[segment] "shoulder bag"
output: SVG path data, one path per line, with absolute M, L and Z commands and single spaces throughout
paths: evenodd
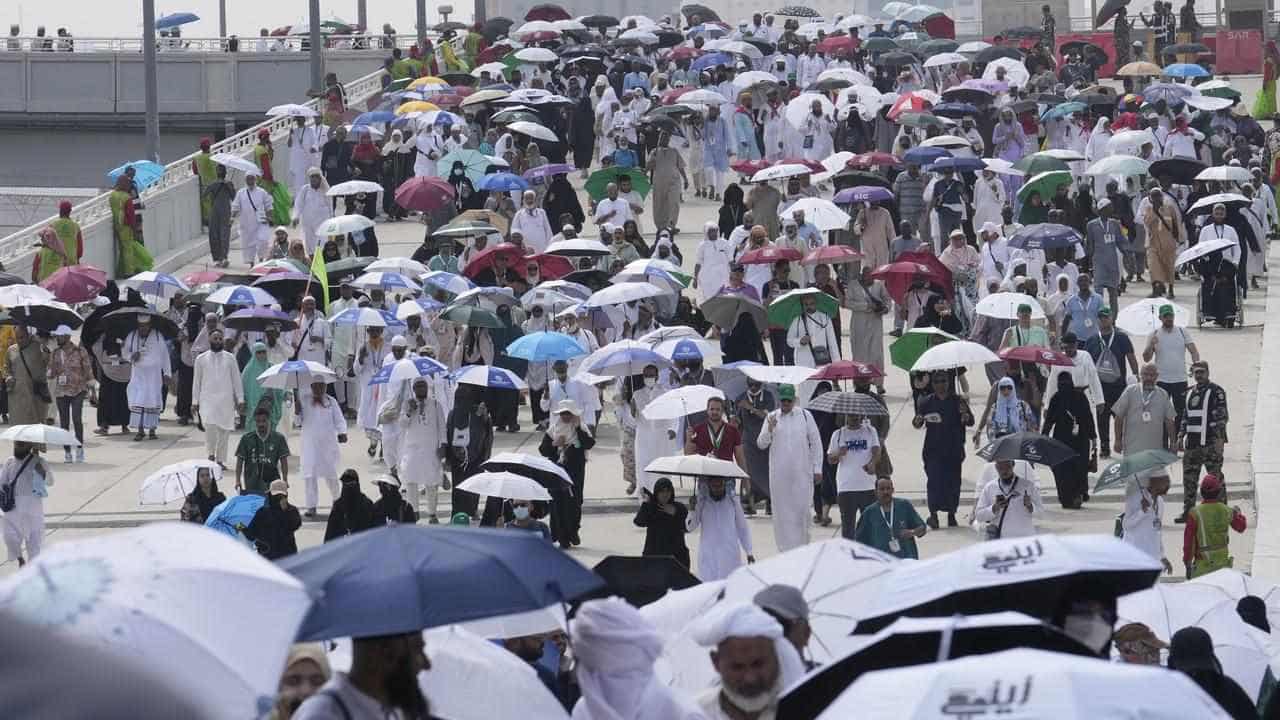
M 18 480 L 34 456 L 34 452 L 30 452 L 15 475 L 12 481 L 0 487 L 0 511 L 9 512 L 14 509 L 16 502 L 15 488 Z
M 808 328 L 807 318 L 807 314 L 802 312 L 801 318 L 805 328 L 806 335 L 810 335 L 810 341 L 809 348 L 814 361 L 815 365 L 819 367 L 830 364 L 832 360 L 831 349 L 824 345 L 818 346 L 813 344 L 813 337 Z
M 43 380 L 37 380 L 31 372 L 23 354 L 21 346 L 17 346 L 17 353 L 32 384 L 33 394 L 43 402 L 50 403 L 53 399 L 47 381 Z

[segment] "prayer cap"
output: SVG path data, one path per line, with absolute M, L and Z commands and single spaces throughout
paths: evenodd
M 391 347 L 395 348 L 398 347 L 407 347 L 407 342 L 405 338 L 401 335 L 397 335 L 392 338 L 391 343 Z
M 1158 314 L 1161 317 L 1168 315 L 1174 315 L 1174 307 L 1170 304 L 1164 304 L 1160 306 Z
M 780 617 L 789 622 L 808 618 L 809 614 L 808 604 L 800 590 L 790 585 L 780 584 L 771 584 L 756 594 L 753 599 L 754 604 Z
M 1099 211 L 1105 207 L 1110 207 L 1112 203 L 1108 198 L 1103 198 L 1098 201 L 1096 206 Z
M 68 336 L 66 337 L 72 336 L 72 331 L 67 325 L 63 324 L 64 325 L 59 325 L 53 330 L 51 334 L 56 337 Z
M 563 399 L 556 405 L 555 414 L 568 413 L 581 418 L 582 412 L 573 399 Z

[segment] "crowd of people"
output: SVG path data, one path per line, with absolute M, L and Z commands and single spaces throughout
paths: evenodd
M 1149 82 L 1151 73 L 1127 73 L 1123 92 L 1083 71 L 1090 52 L 1060 54 L 1049 8 L 1037 37 L 984 43 L 920 42 L 924 21 L 838 17 L 820 26 L 760 13 L 734 27 L 702 14 L 557 29 L 548 21 L 489 40 L 478 26 L 404 53 L 390 40 L 383 91 L 359 113 L 334 75 L 282 140 L 262 129 L 251 161 L 228 162 L 205 140 L 192 165 L 211 252 L 205 269 L 180 279 L 154 272 L 142 232 L 143 196 L 131 171 L 119 176 L 111 200 L 118 277 L 83 302 L 84 318 L 31 311 L 0 329 L 1 410 L 14 425 L 57 421 L 83 442 L 83 402 L 97 406 L 95 434 L 153 441 L 172 394 L 177 423 L 203 432 L 208 465 L 192 474 L 179 517 L 207 524 L 237 497 L 254 496 L 259 507 L 232 531 L 273 562 L 295 555 L 303 523 L 324 523 L 324 542 L 417 522 L 523 530 L 569 551 L 583 543 L 582 503 L 588 490 L 634 497 L 643 558 L 668 559 L 703 583 L 730 583 L 758 559 L 749 516 L 768 514 L 780 558 L 801 558 L 823 527 L 886 563 L 919 560 L 927 533 L 970 524 L 986 544 L 1034 537 L 1045 528 L 1051 491 L 1062 510 L 1082 509 L 1103 480 L 1125 493 L 1114 533 L 1149 567 L 1174 572 L 1163 536 L 1171 466 L 1182 463 L 1182 567 L 1188 581 L 1231 569 L 1230 534 L 1246 530 L 1248 514 L 1229 504 L 1224 462 L 1230 397 L 1211 377 L 1205 336 L 1232 331 L 1265 273 L 1268 242 L 1279 230 L 1280 129 L 1264 133 L 1258 120 L 1275 120 L 1275 56 L 1252 115 L 1229 82 Z M 562 633 L 503 637 L 505 647 L 536 670 L 545 688 L 576 718 L 782 718 L 784 692 L 822 672 L 813 643 L 819 601 L 801 588 L 774 584 L 683 618 L 683 638 L 709 650 L 715 677 L 695 695 L 658 680 L 654 664 L 669 644 L 650 616 L 617 598 L 581 603 Z M 286 664 L 276 718 L 428 717 L 415 677 L 429 666 L 417 633 L 354 639 L 350 672 L 333 674 L 323 647 L 297 645 Z M 1046 621 L 1092 656 L 1159 665 L 1162 653 L 1235 718 L 1272 712 L 1270 686 L 1240 689 L 1197 626 L 1161 638 L 1140 621 L 1119 626 L 1115 591 L 1059 599 Z M 17 500 L 0 520 L 10 560 L 38 563 L 52 469 L 38 445 L 21 442 L 0 473 Z M 68 204 L 43 237 L 31 279 L 48 287 L 83 255 L 83 237 Z M 890 454 L 890 372 L 907 377 L 906 424 L 922 437 L 919 462 Z M 376 223 L 421 222 L 423 242 L 406 258 L 380 250 Z M 600 437 L 617 438 L 622 474 L 609 479 L 591 470 Z M 960 507 L 969 442 L 985 462 L 970 508 Z M 529 423 L 533 453 L 496 453 L 499 438 Z M 901 475 L 925 477 L 923 507 L 894 493 Z M 468 490 L 511 473 L 533 490 Z M 716 216 L 698 228 L 681 209 L 689 195 Z M 367 467 L 347 467 L 340 448 L 353 443 L 367 451 Z M 1249 599 L 1237 620 L 1262 628 Z M 65 447 L 65 463 L 85 462 L 85 448 Z M 0 299 L 43 289 L 0 286 Z M 1174 27 L 1167 2 L 1152 27 Z M 243 254 L 232 269 L 233 223 Z M 1218 328 L 1188 330 L 1191 315 Z

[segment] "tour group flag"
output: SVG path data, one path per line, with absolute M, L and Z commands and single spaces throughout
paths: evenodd
M 325 309 L 329 307 L 329 291 L 327 275 L 327 267 L 320 248 L 318 246 L 314 254 L 310 270 L 311 274 L 315 277 L 322 289 Z

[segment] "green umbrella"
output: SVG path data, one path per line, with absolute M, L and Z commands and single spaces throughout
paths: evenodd
M 884 52 L 896 49 L 900 46 L 895 41 L 887 37 L 872 37 L 866 39 L 863 43 L 863 48 L 869 52 Z
M 630 177 L 633 189 L 643 197 L 647 196 L 651 186 L 648 178 L 644 172 L 637 168 L 606 168 L 597 171 L 589 176 L 584 186 L 591 198 L 598 201 L 606 196 L 606 188 L 609 183 L 616 182 L 624 175 Z
M 1041 172 L 1028 179 L 1018 190 L 1017 195 L 1019 200 L 1025 202 L 1032 192 L 1038 192 L 1042 199 L 1048 199 L 1054 195 L 1059 187 L 1069 185 L 1072 181 L 1072 176 L 1070 172 L 1065 170 L 1054 170 L 1056 171 Z
M 1013 168 L 1023 171 L 1027 177 L 1040 173 L 1055 171 L 1070 171 L 1068 164 L 1064 161 L 1042 152 L 1038 152 L 1027 156 L 1014 163 Z
M 463 237 L 485 235 L 502 232 L 487 223 L 471 220 L 459 220 L 455 219 L 434 232 L 432 236 L 455 237 Z
M 1152 449 L 1125 455 L 1122 459 L 1110 464 L 1098 475 L 1094 490 L 1095 493 L 1102 490 L 1123 485 L 1126 480 L 1141 473 L 1164 468 L 1177 462 L 1179 458 L 1175 453 L 1162 449 Z
M 922 128 L 933 126 L 940 128 L 945 128 L 946 126 L 944 122 L 933 114 L 925 112 L 904 112 L 898 117 L 897 122 L 902 125 L 911 127 Z
M 458 324 L 463 324 L 473 327 L 481 327 L 495 329 L 503 328 L 504 326 L 495 313 L 475 306 L 459 305 L 452 305 L 444 310 L 439 317 Z
M 476 150 L 466 149 L 460 149 L 447 154 L 437 162 L 437 176 L 444 178 L 449 178 L 454 162 L 462 162 L 465 174 L 473 183 L 477 183 L 493 161 L 483 154 Z
M 890 357 L 893 365 L 909 372 L 921 355 L 930 348 L 938 344 L 952 340 L 960 340 L 961 338 L 936 328 L 929 327 L 925 328 L 915 328 L 908 330 L 890 346 Z
M 803 300 L 807 297 L 814 297 L 817 301 L 817 310 L 831 317 L 837 316 L 839 309 L 837 301 L 829 295 L 815 288 L 808 288 L 789 291 L 769 304 L 767 311 L 767 315 L 770 325 L 785 328 L 789 328 L 793 321 L 802 314 L 803 307 Z

